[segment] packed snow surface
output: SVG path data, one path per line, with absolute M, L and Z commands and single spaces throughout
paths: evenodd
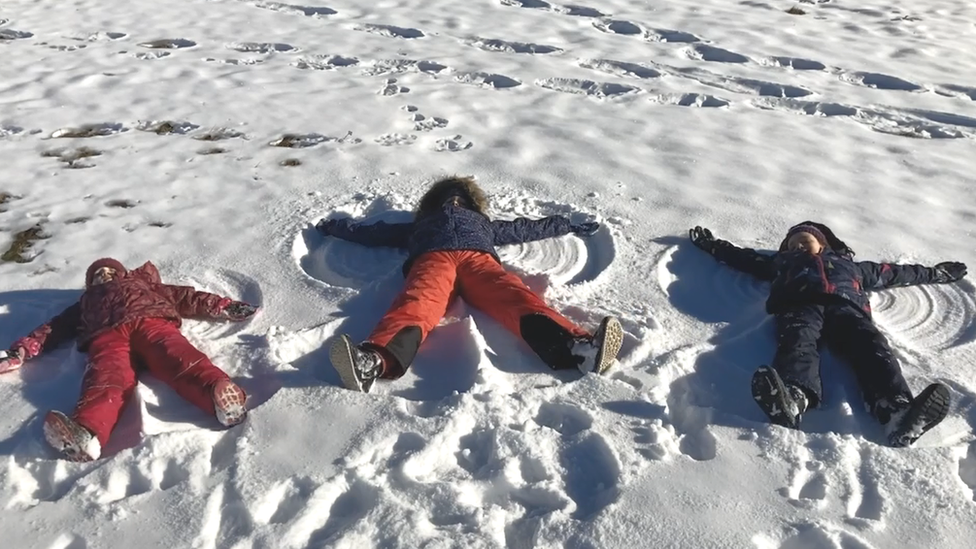
M 800 432 L 769 426 L 748 393 L 750 374 L 773 355 L 772 323 L 764 311 L 765 286 L 714 262 L 687 242 L 687 229 L 699 223 L 737 244 L 772 250 L 790 225 L 808 219 L 825 222 L 863 258 L 920 263 L 959 260 L 975 267 L 976 79 L 976 4 L 964 1 L 748 0 L 299 0 L 302 4 L 256 0 L 2 0 L 0 15 L 0 252 L 33 226 L 43 235 L 14 262 L 0 262 L 0 346 L 6 346 L 77 299 L 88 263 L 109 255 L 135 266 L 152 259 L 167 280 L 257 303 L 263 310 L 246 324 L 186 323 L 184 333 L 250 392 L 251 417 L 228 431 L 146 375 L 99 462 L 78 465 L 58 460 L 42 441 L 40 420 L 48 409 L 72 409 L 86 359 L 72 347 L 57 350 L 0 379 L 0 543 L 6 549 L 165 548 L 689 548 L 821 549 L 972 548 L 976 535 L 976 287 L 973 283 L 896 289 L 872 297 L 877 322 L 895 347 L 914 391 L 938 380 L 952 388 L 951 416 L 910 450 L 884 447 L 881 427 L 865 412 L 850 370 L 826 357 L 824 407 L 807 414 Z M 431 179 L 454 173 L 474 175 L 493 198 L 492 215 L 502 218 L 559 214 L 602 223 L 592 238 L 567 237 L 500 249 L 501 260 L 565 315 L 593 329 L 606 314 L 618 315 L 627 333 L 618 365 L 605 377 L 550 371 L 521 343 L 484 315 L 458 302 L 425 344 L 407 376 L 362 395 L 340 388 L 323 344 L 339 332 L 363 339 L 401 286 L 401 253 L 322 238 L 312 225 L 328 215 L 403 221 Z

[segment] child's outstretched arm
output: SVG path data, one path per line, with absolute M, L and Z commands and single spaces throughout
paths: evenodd
M 856 263 L 862 275 L 863 288 L 867 290 L 876 290 L 888 288 L 924 284 L 935 284 L 956 282 L 964 277 L 967 273 L 967 268 L 965 264 L 958 262 L 943 262 L 931 267 L 919 265 L 879 263 L 868 261 Z
M 24 361 L 34 358 L 42 353 L 53 349 L 76 336 L 79 330 L 81 322 L 81 305 L 77 303 L 68 308 L 48 322 L 36 328 L 28 335 L 19 339 L 12 344 L 6 358 L 0 359 L 0 373 L 14 370 L 20 367 Z
M 345 240 L 371 247 L 383 247 L 406 248 L 408 240 L 413 230 L 413 223 L 393 223 L 379 222 L 372 224 L 365 224 L 357 223 L 350 218 L 322 220 L 316 225 L 316 229 L 325 236 L 333 236 Z
M 755 250 L 747 248 L 740 248 L 727 241 L 715 239 L 710 230 L 697 226 L 689 231 L 689 237 L 694 245 L 710 254 L 718 261 L 725 264 L 734 269 L 751 275 L 761 280 L 771 281 L 775 278 L 776 274 L 772 256 L 759 253 Z
M 162 285 L 158 285 L 158 291 L 169 297 L 181 317 L 192 319 L 242 321 L 254 315 L 258 308 L 246 303 L 233 300 L 219 295 L 201 291 L 189 286 Z
M 570 219 L 563 216 L 556 215 L 538 219 L 519 218 L 509 221 L 497 220 L 492 222 L 492 228 L 494 236 L 494 246 L 500 246 L 523 243 L 566 235 L 571 233 L 581 236 L 591 236 L 598 230 L 599 224 L 595 222 L 587 222 L 579 224 L 573 224 Z

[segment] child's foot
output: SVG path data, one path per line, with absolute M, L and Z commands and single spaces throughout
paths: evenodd
M 799 426 L 802 414 L 807 410 L 808 400 L 803 390 L 798 387 L 785 384 L 775 370 L 767 366 L 761 366 L 753 375 L 751 386 L 753 397 L 773 424 L 795 429 Z
M 938 424 L 947 416 L 950 406 L 950 392 L 945 385 L 936 383 L 928 386 L 902 410 L 894 413 L 887 425 L 887 433 L 889 444 L 894 447 L 907 447 L 914 443 L 920 436 Z
M 246 407 L 246 394 L 241 388 L 229 379 L 222 379 L 215 384 L 213 388 L 212 395 L 216 417 L 221 424 L 227 427 L 237 425 L 246 419 L 247 412 Z
M 374 382 L 383 373 L 383 360 L 380 354 L 375 351 L 356 346 L 348 336 L 343 334 L 334 341 L 330 348 L 330 357 L 332 365 L 337 370 L 345 387 L 352 390 L 368 393 Z
M 572 350 L 572 356 L 582 359 L 578 366 L 579 370 L 584 374 L 592 372 L 599 374 L 605 373 L 612 365 L 622 345 L 623 339 L 623 330 L 619 321 L 613 317 L 605 317 L 594 335 L 590 338 L 582 338 L 575 341 Z
M 43 428 L 45 438 L 49 445 L 62 454 L 67 460 L 77 462 L 88 462 L 99 458 L 101 449 L 98 439 L 85 428 L 61 412 L 57 411 L 49 411 L 45 418 Z

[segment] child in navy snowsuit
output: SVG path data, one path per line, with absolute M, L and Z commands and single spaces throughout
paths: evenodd
M 572 234 L 589 237 L 599 228 L 596 223 L 573 224 L 567 217 L 552 216 L 537 220 L 521 218 L 510 221 L 490 220 L 487 214 L 488 198 L 471 177 L 452 177 L 434 183 L 422 197 L 413 222 L 361 224 L 347 218 L 323 220 L 316 226 L 321 233 L 368 246 L 386 246 L 406 249 L 409 255 L 403 267 L 405 282 L 403 289 L 364 343 L 356 346 L 346 334 L 338 337 L 331 346 L 330 357 L 346 388 L 367 392 L 377 378 L 396 379 L 404 374 L 430 331 L 438 324 L 455 297 L 461 297 L 470 305 L 483 311 L 525 342 L 552 369 L 577 368 L 585 372 L 603 373 L 612 363 L 622 343 L 622 326 L 612 317 L 605 317 L 595 334 L 591 334 L 552 309 L 517 277 L 503 268 L 494 247 Z
M 966 265 L 956 262 L 944 262 L 931 267 L 853 261 L 854 252 L 825 225 L 808 221 L 790 228 L 777 254 L 767 255 L 714 238 L 708 229 L 696 227 L 690 231 L 690 238 L 695 245 L 731 267 L 771 283 L 766 309 L 775 319 L 777 348 L 771 367 L 761 366 L 753 376 L 752 390 L 755 400 L 774 424 L 797 429 L 803 412 L 822 402 L 819 347 L 822 340 L 835 355 L 849 363 L 853 368 L 869 410 L 885 427 L 889 444 L 898 447 L 908 446 L 946 417 L 949 407 L 949 390 L 942 384 L 931 384 L 914 398 L 886 339 L 874 324 L 866 291 L 921 284 L 955 282 L 966 276 Z

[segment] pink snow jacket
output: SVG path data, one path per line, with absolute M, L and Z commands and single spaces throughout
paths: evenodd
M 221 310 L 232 300 L 214 294 L 198 291 L 191 287 L 163 284 L 157 269 L 150 261 L 140 267 L 130 271 L 118 273 L 118 277 L 108 282 L 87 288 L 77 303 L 72 305 L 48 322 L 40 326 L 13 344 L 10 349 L 24 348 L 27 353 L 26 359 L 52 349 L 71 338 L 77 338 L 79 350 L 85 351 L 91 340 L 104 331 L 141 318 L 161 318 L 169 320 L 180 326 L 182 318 L 217 318 Z

